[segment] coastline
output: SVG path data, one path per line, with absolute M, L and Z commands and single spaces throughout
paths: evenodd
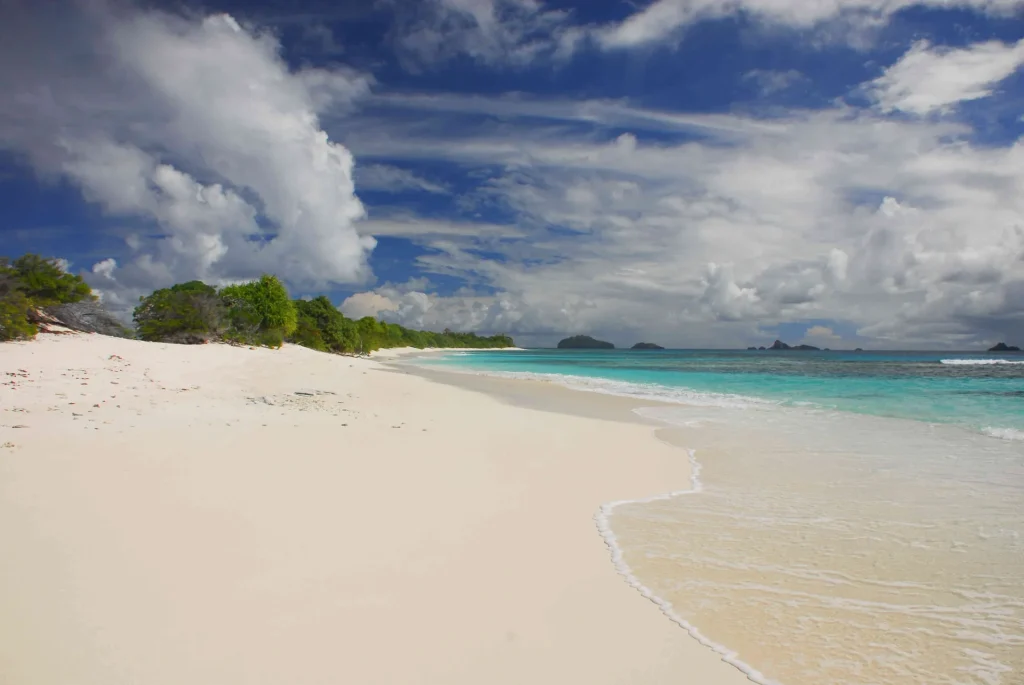
M 715 654 L 745 677 L 745 681 L 766 685 L 780 685 L 738 657 L 734 650 L 709 638 L 697 627 L 678 614 L 670 602 L 645 585 L 626 560 L 626 555 L 610 523 L 616 508 L 629 505 L 641 505 L 700 494 L 704 487 L 700 476 L 703 467 L 696 456 L 696 450 L 687 446 L 686 431 L 663 422 L 647 418 L 640 410 L 662 407 L 672 408 L 678 406 L 672 403 L 624 396 L 593 393 L 569 387 L 552 380 L 512 378 L 483 374 L 459 372 L 437 367 L 429 367 L 401 363 L 409 360 L 396 360 L 388 366 L 437 382 L 496 398 L 512 406 L 600 420 L 633 423 L 647 427 L 657 440 L 678 451 L 681 458 L 685 457 L 689 467 L 688 487 L 653 493 L 637 498 L 612 501 L 602 504 L 594 515 L 594 523 L 608 549 L 611 563 L 624 582 L 641 596 L 656 606 L 667 619 L 684 631 L 692 639 Z
M 1024 589 L 1016 572 L 1020 518 L 1013 499 L 1013 483 L 1020 483 L 1019 446 L 957 425 L 929 424 L 902 418 L 788 407 L 682 404 L 629 394 L 612 394 L 537 374 L 476 371 L 466 368 L 396 363 L 426 377 L 504 399 L 509 404 L 607 420 L 643 422 L 653 434 L 692 457 L 691 487 L 605 504 L 596 519 L 621 576 L 681 627 L 759 683 L 838 682 L 863 664 L 883 664 L 870 675 L 879 682 L 914 682 L 919 675 L 936 682 L 952 672 L 971 672 L 971 682 L 1004 683 L 1024 666 L 1013 647 L 1023 636 L 1020 612 L 999 607 L 1020 607 Z M 885 662 L 891 643 L 917 658 Z M 953 629 L 963 621 L 977 628 L 968 635 Z M 991 607 L 970 599 L 982 596 L 998 599 Z M 685 497 L 703 491 L 701 469 L 710 485 L 701 497 Z
M 74 682 L 316 682 L 346 678 L 360 682 L 478 683 L 743 683 L 748 678 L 670 622 L 621 578 L 594 526 L 594 514 L 609 502 L 642 498 L 692 483 L 686 454 L 658 439 L 648 420 L 608 420 L 622 405 L 588 404 L 590 417 L 546 411 L 547 397 L 530 409 L 421 377 L 399 364 L 322 354 L 289 345 L 278 351 L 212 345 L 187 347 L 87 336 L 50 337 L 0 348 L 8 376 L 4 387 L 0 463 L 0 537 L 12 560 L 0 573 L 0 671 L 11 684 Z
M 400 348 L 390 348 L 375 350 L 369 354 L 369 358 L 376 359 L 391 359 L 433 355 L 460 352 L 504 352 L 525 351 L 524 348 L 515 347 L 497 348 L 426 348 L 402 347 Z

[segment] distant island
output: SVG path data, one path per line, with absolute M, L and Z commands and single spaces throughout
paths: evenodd
M 1020 352 L 1021 348 L 1017 346 L 1008 346 L 1005 342 L 1000 342 L 988 350 L 988 352 Z
M 652 343 L 640 342 L 636 344 L 630 349 L 637 350 L 664 350 L 665 348 L 659 345 Z
M 801 345 L 791 346 L 777 339 L 769 349 L 771 350 L 794 351 L 820 351 L 820 348 L 808 345 Z
M 577 335 L 561 340 L 556 347 L 559 349 L 615 349 L 614 344 L 608 342 L 595 339 L 589 336 L 581 335 Z

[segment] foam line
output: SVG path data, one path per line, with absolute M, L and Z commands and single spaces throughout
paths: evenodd
M 1024 441 L 1024 431 L 1019 430 L 1012 428 L 986 427 L 982 429 L 982 433 L 995 438 L 1006 440 Z
M 695 449 L 686 449 L 691 468 L 690 488 L 640 499 L 616 501 L 602 505 L 594 517 L 598 530 L 610 552 L 612 565 L 628 584 L 653 603 L 672 621 L 684 629 L 692 637 L 721 656 L 723 661 L 736 668 L 746 675 L 748 679 L 760 685 L 783 685 L 777 681 L 772 680 L 739 658 L 737 653 L 703 635 L 698 628 L 676 613 L 671 603 L 657 595 L 640 581 L 626 562 L 624 554 L 610 525 L 610 520 L 616 508 L 629 504 L 642 504 L 673 499 L 680 496 L 700 494 L 703 490 L 703 484 L 700 478 L 702 466 L 696 458 Z
M 962 365 L 966 366 L 977 365 L 1024 365 L 1024 361 L 1018 361 L 999 359 L 941 359 L 939 363 L 946 365 Z

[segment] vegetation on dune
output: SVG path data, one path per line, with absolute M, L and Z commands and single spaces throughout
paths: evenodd
M 354 352 L 359 346 L 359 337 L 355 322 L 345 318 L 341 312 L 337 310 L 327 297 L 321 296 L 311 300 L 296 300 L 294 304 L 297 311 L 297 327 L 288 341 L 316 350 L 334 352 Z
M 88 299 L 95 299 L 90 288 L 81 277 L 65 272 L 58 260 L 44 258 L 34 254 L 27 254 L 9 263 L 6 258 L 0 259 L 0 264 L 13 270 L 21 290 L 34 306 L 43 307 L 76 302 Z
M 324 296 L 306 300 L 292 300 L 285 286 L 276 276 L 266 274 L 255 280 L 219 288 L 197 280 L 174 285 L 141 297 L 133 312 L 136 336 L 142 340 L 194 344 L 220 340 L 241 344 L 279 347 L 286 341 L 328 353 L 367 353 L 381 348 L 408 347 L 424 348 L 433 347 L 499 348 L 514 346 L 512 338 L 503 334 L 485 337 L 470 333 L 417 331 L 370 317 L 355 320 L 346 317 Z M 13 261 L 0 257 L 0 340 L 31 338 L 37 333 L 36 321 L 52 321 L 38 315 L 39 310 L 57 311 L 77 303 L 88 304 L 91 309 L 64 313 L 66 318 L 74 316 L 91 321 L 88 327 L 75 328 L 117 335 L 130 335 L 105 312 L 82 277 L 65 272 L 58 260 L 27 254 Z
M 36 326 L 28 320 L 32 307 L 30 301 L 19 288 L 16 277 L 7 267 L 0 267 L 0 340 L 7 340 L 33 337 L 36 333 Z
M 140 304 L 135 308 L 133 317 L 139 339 L 149 341 L 188 342 L 200 342 L 220 336 L 224 332 L 227 309 L 217 289 L 200 281 L 191 281 L 155 291 L 149 296 L 140 298 Z
M 0 257 L 0 340 L 8 340 L 34 337 L 38 330 L 36 320 L 40 309 L 96 299 L 88 285 L 79 276 L 67 273 L 57 259 L 47 259 L 34 254 L 27 254 L 12 261 L 6 257 Z
M 254 281 L 225 287 L 219 291 L 199 281 L 175 285 L 142 298 L 134 313 L 139 337 L 145 340 L 188 343 L 196 343 L 219 339 L 230 342 L 278 347 L 286 341 L 320 351 L 336 353 L 367 353 L 378 349 L 408 346 L 417 348 L 444 347 L 498 348 L 514 346 L 512 339 L 503 335 L 483 337 L 470 333 L 416 331 L 368 317 L 357 320 L 348 319 L 324 296 L 306 300 L 291 300 L 284 285 L 275 276 L 265 275 Z
M 280 347 L 287 337 L 293 334 L 297 326 L 297 310 L 285 287 L 276 276 L 265 274 L 256 280 L 223 288 L 220 293 L 227 309 L 228 329 L 224 337 L 230 341 L 274 347 Z

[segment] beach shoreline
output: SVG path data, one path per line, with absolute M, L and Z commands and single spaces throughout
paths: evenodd
M 548 351 L 505 362 L 496 356 L 459 356 L 442 363 L 399 360 L 393 366 L 499 398 L 513 405 L 653 426 L 656 436 L 690 453 L 701 472 L 688 488 L 614 504 L 615 518 L 597 523 L 615 538 L 611 544 L 623 575 L 678 623 L 703 638 L 758 682 L 944 682 L 962 673 L 969 683 L 1010 683 L 1024 667 L 1018 647 L 1024 634 L 1024 588 L 1016 571 L 1020 559 L 1018 493 L 1022 475 L 1019 443 L 955 424 L 759 401 L 754 397 L 673 393 L 670 386 L 648 385 L 650 375 L 633 384 L 618 382 L 625 374 L 610 372 L 607 357 L 592 365 L 571 356 Z
M 575 415 L 528 408 L 421 377 L 398 364 L 318 353 L 289 345 L 279 351 L 213 345 L 186 347 L 71 334 L 0 347 L 5 376 L 0 459 L 0 538 L 13 560 L 0 574 L 0 674 L 11 684 L 147 682 L 445 682 L 742 683 L 748 678 L 669 621 L 620 577 L 593 520 L 604 505 L 687 487 L 693 475 L 685 453 L 656 438 L 653 424 L 641 419 L 607 420 L 623 406 Z

